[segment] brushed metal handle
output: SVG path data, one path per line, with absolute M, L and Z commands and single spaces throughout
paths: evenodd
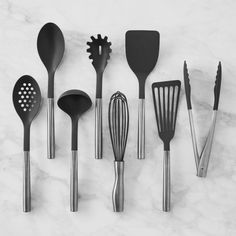
M 195 160 L 196 168 L 198 168 L 199 162 L 200 157 L 199 156 L 197 145 L 196 134 L 194 124 L 192 110 L 190 109 L 188 110 L 189 118 L 190 125 L 191 135 L 192 141 L 194 154 Z
M 207 139 L 201 154 L 200 159 L 199 165 L 197 171 L 197 176 L 200 177 L 205 177 L 207 176 L 207 172 L 210 158 L 213 141 L 215 128 L 217 115 L 217 110 L 214 110 L 213 113 L 213 118 L 212 122 Z
M 70 209 L 73 213 L 74 212 L 78 211 L 78 157 L 77 150 L 73 150 L 72 153 L 71 165 L 70 174 Z
M 170 211 L 170 203 L 171 195 L 170 197 L 171 191 L 171 187 L 170 170 L 170 152 L 168 151 L 164 151 L 163 166 L 163 211 L 167 212 Z
M 102 138 L 103 140 L 102 127 L 102 99 L 100 98 L 96 98 L 95 107 L 95 159 L 102 159 L 102 152 L 103 146 L 102 148 L 103 143 Z
M 31 194 L 30 177 L 30 152 L 28 151 L 24 151 L 24 159 L 23 176 L 23 211 L 26 212 L 30 212 L 31 210 Z
M 54 159 L 55 157 L 55 133 L 54 116 L 54 98 L 48 98 L 48 102 L 47 119 L 47 147 L 48 159 Z
M 145 99 L 139 99 L 138 117 L 138 154 L 137 158 L 140 159 L 144 159 L 145 157 Z
M 113 204 L 113 208 L 114 212 L 122 212 L 124 209 L 124 161 L 116 161 L 114 162 L 115 176 L 115 180 L 112 195 Z

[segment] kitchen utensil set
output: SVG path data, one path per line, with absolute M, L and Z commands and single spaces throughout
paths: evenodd
M 139 81 L 139 101 L 138 124 L 138 146 L 137 159 L 145 159 L 145 82 L 148 76 L 155 66 L 158 58 L 159 52 L 160 36 L 158 31 L 136 31 L 127 31 L 125 38 L 126 57 L 129 65 Z M 172 81 L 156 82 L 152 84 L 152 92 L 157 125 L 159 135 L 164 144 L 163 179 L 163 211 L 170 211 L 170 142 L 174 136 L 179 102 L 181 83 L 178 79 Z M 114 163 L 115 175 L 115 180 L 112 194 L 113 206 L 114 212 L 121 212 L 124 208 L 124 157 L 128 135 L 129 125 L 129 114 L 128 103 L 125 95 L 120 92 L 116 92 L 111 96 L 108 111 L 108 117 L 110 136 L 115 159 Z M 13 90 L 13 100 L 14 106 L 24 125 L 24 157 L 23 192 L 23 211 L 27 212 L 31 210 L 30 182 L 30 130 L 31 122 L 39 111 L 41 100 L 41 94 L 40 89 L 37 83 L 32 77 L 25 75 L 17 81 Z M 48 137 L 47 135 L 48 158 L 51 159 L 55 158 L 54 96 L 54 78 L 55 72 L 62 59 L 65 48 L 64 36 L 58 26 L 53 23 L 48 23 L 43 26 L 38 35 L 37 46 L 39 55 L 48 72 L 48 113 L 47 117 Z M 78 210 L 78 156 L 77 152 L 78 148 L 78 119 L 92 106 L 92 102 L 88 94 L 80 90 L 70 90 L 63 93 L 58 100 L 58 107 L 70 116 L 72 124 L 72 140 L 71 145 L 72 153 L 70 175 L 70 210 L 74 212 Z M 95 115 L 95 159 L 102 159 L 102 144 L 102 86 L 103 74 L 110 56 L 111 50 L 111 44 L 108 40 L 107 36 L 103 37 L 98 33 L 97 38 L 91 37 L 92 42 L 87 42 L 88 47 L 89 56 L 95 69 L 97 77 L 96 90 Z M 191 91 L 186 61 L 184 64 L 184 82 L 195 158 L 198 176 L 202 177 L 206 176 L 214 133 L 220 93 L 221 81 L 221 63 L 219 63 L 214 90 L 215 99 L 213 109 L 213 120 L 201 155 L 198 154 L 195 131 L 193 121 L 191 101 Z
M 212 122 L 210 127 L 209 132 L 204 145 L 202 151 L 200 155 L 199 154 L 197 146 L 196 132 L 195 131 L 192 111 L 191 98 L 191 89 L 188 70 L 186 60 L 184 63 L 184 70 L 183 68 L 184 76 L 184 80 L 186 97 L 188 113 L 189 114 L 189 118 L 191 133 L 193 148 L 195 160 L 197 171 L 197 176 L 202 177 L 206 177 L 207 173 L 208 167 L 211 151 L 213 141 L 216 122 L 218 107 L 219 103 L 220 91 L 221 87 L 222 73 L 221 62 L 219 62 L 217 72 L 214 89 L 214 98 L 213 113 Z

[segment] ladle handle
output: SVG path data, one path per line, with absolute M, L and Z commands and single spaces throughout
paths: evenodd
M 48 98 L 48 102 L 47 119 L 47 146 L 48 158 L 50 159 L 54 159 L 55 157 L 55 133 L 54 116 L 54 98 Z
M 145 99 L 139 99 L 138 116 L 138 154 L 137 158 L 140 159 L 144 159 L 145 157 Z
M 103 139 L 102 130 L 102 98 L 96 98 L 95 109 L 95 159 L 102 159 L 102 137 Z
M 74 212 L 78 211 L 78 157 L 77 150 L 72 150 L 71 168 L 70 171 L 70 211 Z
M 24 151 L 24 159 L 23 176 L 23 211 L 26 212 L 30 212 L 31 210 L 31 194 L 30 177 L 30 152 L 28 151 Z

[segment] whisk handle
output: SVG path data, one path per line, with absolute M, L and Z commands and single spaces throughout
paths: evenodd
M 138 154 L 137 158 L 140 159 L 144 159 L 145 157 L 145 99 L 139 99 L 138 117 Z
M 122 212 L 124 208 L 124 161 L 114 161 L 115 176 L 115 180 L 113 190 L 112 196 L 113 204 L 113 208 L 114 212 Z
M 171 188 L 170 171 L 170 152 L 165 150 L 164 152 L 163 167 L 163 211 L 167 212 L 170 211 L 170 200 Z
M 102 98 L 96 98 L 95 107 L 95 159 L 102 159 Z

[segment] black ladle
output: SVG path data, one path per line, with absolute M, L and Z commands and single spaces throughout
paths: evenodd
M 62 59 L 64 52 L 65 48 L 65 44 L 63 35 L 60 29 L 56 24 L 52 23 L 46 23 L 42 28 L 39 33 L 37 43 L 38 52 L 40 57 L 48 72 L 48 111 L 47 115 L 48 143 L 48 158 L 51 159 L 55 158 L 55 139 L 54 116 L 54 78 L 55 72 Z
M 31 209 L 31 199 L 30 176 L 30 127 L 33 120 L 37 114 L 40 108 L 41 100 L 41 94 L 40 89 L 36 81 L 32 77 L 28 75 L 24 75 L 17 81 L 14 87 L 13 92 L 13 103 L 16 111 L 21 119 L 23 123 L 24 129 L 24 140 L 23 144 L 24 156 L 24 160 L 23 183 L 23 211 L 28 213 Z
M 78 125 L 78 121 L 81 115 L 85 112 L 91 107 L 92 103 L 92 102 L 89 96 L 84 92 L 80 90 L 70 90 L 63 93 L 58 100 L 58 106 L 66 113 L 70 116 L 72 123 L 72 160 L 71 164 L 70 183 L 70 209 L 74 212 L 78 210 L 78 157 L 77 153 L 78 147 L 77 148 Z

